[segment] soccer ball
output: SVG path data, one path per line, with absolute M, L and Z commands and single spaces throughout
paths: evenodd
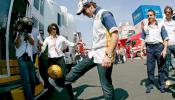
M 168 79 L 165 83 L 165 86 L 168 87 L 173 84 L 171 82 L 170 79 L 169 81 Z
M 48 69 L 48 73 L 51 78 L 54 79 L 58 78 L 62 78 L 62 70 L 60 66 L 58 65 L 51 65 Z

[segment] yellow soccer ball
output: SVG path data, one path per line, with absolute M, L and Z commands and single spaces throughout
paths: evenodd
M 53 79 L 58 78 L 62 78 L 62 70 L 60 66 L 58 65 L 51 65 L 48 69 L 48 73 L 51 78 Z

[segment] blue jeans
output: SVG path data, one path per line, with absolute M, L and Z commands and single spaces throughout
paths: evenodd
M 154 84 L 154 75 L 156 62 L 157 60 L 158 70 L 158 86 L 164 86 L 165 78 L 165 66 L 166 68 L 165 59 L 161 56 L 161 52 L 162 52 L 164 47 L 162 43 L 161 45 L 160 43 L 158 44 L 148 44 L 146 45 L 147 53 L 147 69 L 148 81 L 148 85 L 153 84 Z
M 35 70 L 33 62 L 31 60 L 27 61 L 24 61 L 23 57 L 19 57 L 21 58 L 18 58 L 18 63 L 20 71 L 22 81 L 22 85 L 24 90 L 25 100 L 34 100 L 35 85 Z
M 99 76 L 100 80 L 100 81 L 102 88 L 104 94 L 105 100 L 115 100 L 114 88 L 113 88 L 111 76 L 113 67 L 111 66 L 110 68 L 106 68 L 102 67 L 102 65 L 101 64 L 97 64 L 93 62 L 93 58 L 91 59 L 87 57 L 85 58 L 71 69 L 71 70 L 66 76 L 65 80 L 65 84 L 69 84 L 74 82 L 75 81 L 84 74 L 91 69 L 96 66 L 97 66 Z
M 169 70 L 171 65 L 173 69 L 175 66 L 174 67 L 171 61 L 171 54 L 173 54 L 174 58 L 175 56 L 175 45 L 170 45 L 172 46 L 168 46 L 167 55 L 169 55 L 170 57 L 170 59 L 166 60 L 166 61 L 169 66 L 167 66 Z
M 116 52 L 115 59 L 115 64 L 118 64 L 119 58 L 117 53 Z
M 172 46 L 168 46 L 168 53 L 172 53 L 175 58 L 175 45 L 170 45 Z

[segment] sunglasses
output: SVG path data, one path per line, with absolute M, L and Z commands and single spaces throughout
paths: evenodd
M 58 30 L 55 28 L 50 28 L 53 30 Z

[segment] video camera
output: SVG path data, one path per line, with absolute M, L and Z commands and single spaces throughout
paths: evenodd
M 21 17 L 23 18 L 19 18 L 16 22 L 14 26 L 17 31 L 20 32 L 31 33 L 32 31 L 33 22 L 31 18 L 27 17 Z
M 173 20 L 175 20 L 175 12 L 172 17 Z

